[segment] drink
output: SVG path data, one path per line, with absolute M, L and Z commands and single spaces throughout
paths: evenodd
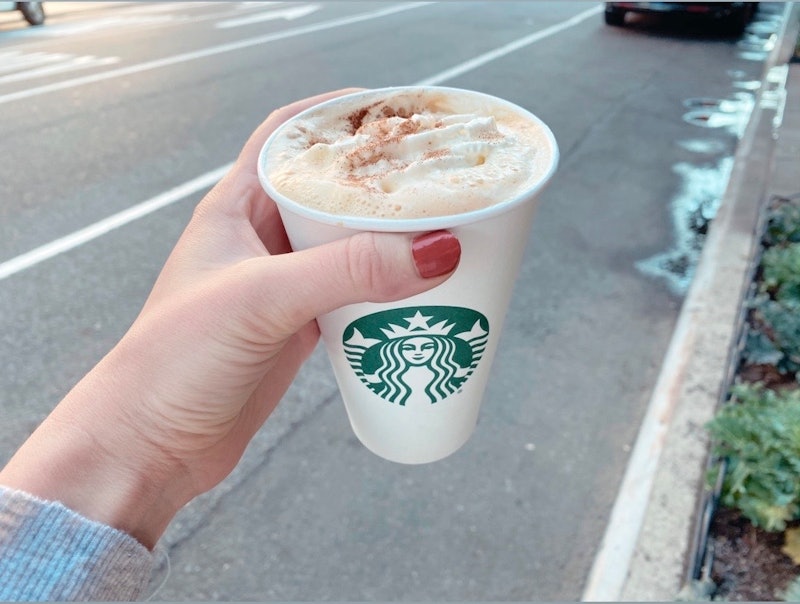
M 508 106 L 488 103 L 485 97 L 453 90 L 412 89 L 368 92 L 351 99 L 330 103 L 293 121 L 272 142 L 266 163 L 269 180 L 281 194 L 311 208 L 331 214 L 381 218 L 422 218 L 463 213 L 505 201 L 527 190 L 540 181 L 552 164 L 552 146 L 541 126 Z
M 559 152 L 551 131 L 537 117 L 503 100 L 470 91 L 433 87 L 410 87 L 367 91 L 334 99 L 303 112 L 279 128 L 266 143 L 259 159 L 259 176 L 266 191 L 277 204 L 293 249 L 305 249 L 362 231 L 422 232 L 449 228 L 460 241 L 462 253 L 458 268 L 447 281 L 427 292 L 391 304 L 353 304 L 317 318 L 353 430 L 365 446 L 382 457 L 402 463 L 427 463 L 458 451 L 474 431 L 510 296 L 532 221 L 538 194 L 555 172 Z

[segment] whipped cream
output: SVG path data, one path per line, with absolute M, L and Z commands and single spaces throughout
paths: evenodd
M 516 197 L 539 182 L 551 163 L 553 150 L 541 127 L 525 115 L 487 97 L 453 89 L 443 90 L 416 89 L 359 93 L 313 109 L 292 120 L 276 133 L 267 152 L 265 171 L 274 188 L 283 195 L 302 205 L 337 215 L 391 218 L 418 218 L 455 214 L 482 208 Z

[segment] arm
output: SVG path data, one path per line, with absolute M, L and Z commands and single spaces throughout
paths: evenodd
M 449 234 L 413 238 L 403 234 L 362 234 L 303 252 L 291 252 L 275 206 L 259 186 L 256 169 L 257 154 L 269 134 L 288 117 L 339 92 L 301 101 L 273 113 L 251 137 L 230 173 L 204 198 L 167 261 L 140 315 L 116 347 L 65 397 L 0 472 L 0 486 L 23 491 L 47 501 L 57 501 L 86 518 L 116 528 L 151 550 L 177 511 L 195 496 L 212 488 L 233 469 L 253 435 L 270 415 L 319 338 L 314 317 L 349 303 L 402 299 L 442 283 L 456 266 L 458 242 Z M 9 546 L 0 530 L 0 555 Z M 0 578 L 5 563 L 0 556 Z

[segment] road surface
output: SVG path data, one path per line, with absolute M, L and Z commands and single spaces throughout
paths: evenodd
M 562 151 L 559 173 L 542 198 L 475 435 L 464 448 L 443 462 L 408 468 L 381 460 L 362 447 L 351 433 L 327 360 L 318 349 L 231 477 L 182 511 L 161 542 L 156 599 L 399 600 L 573 600 L 580 597 L 663 357 L 702 241 L 702 232 L 726 183 L 737 141 L 746 122 L 781 8 L 766 3 L 740 41 L 690 23 L 636 17 L 625 29 L 605 26 L 600 3 L 521 2 L 78 3 L 47 3 L 47 25 L 30 29 L 17 13 L 0 13 L 0 358 L 0 464 L 65 393 L 123 334 L 134 318 L 193 208 L 234 158 L 250 132 L 276 107 L 302 97 L 340 87 L 432 83 L 480 90 L 509 99 L 536 113 L 552 127 Z

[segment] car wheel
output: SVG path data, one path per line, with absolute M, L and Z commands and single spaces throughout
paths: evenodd
M 45 15 L 42 2 L 19 2 L 18 7 L 29 24 L 35 26 L 42 25 L 45 20 Z
M 626 11 L 622 10 L 613 8 L 607 8 L 604 13 L 605 21 L 606 25 L 617 26 L 623 26 L 624 24 Z

